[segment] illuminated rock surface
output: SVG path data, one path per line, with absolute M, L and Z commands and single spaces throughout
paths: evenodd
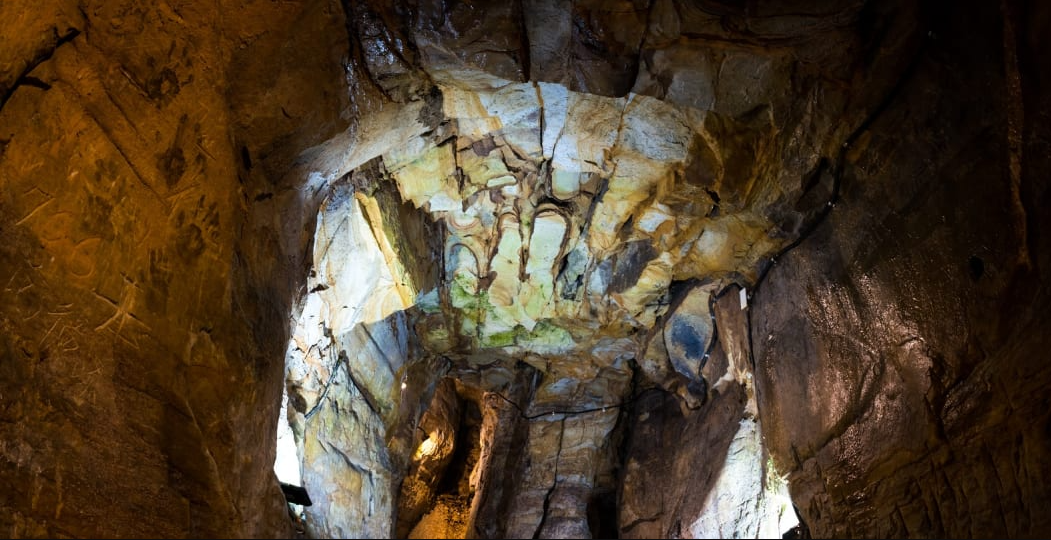
M 800 517 L 814 536 L 1042 536 L 1051 531 L 1047 368 L 1047 182 L 1051 175 L 1051 72 L 1041 58 L 1051 27 L 1051 10 L 1035 4 L 796 2 L 789 4 L 523 0 L 514 2 L 165 2 L 10 0 L 0 3 L 0 475 L 0 532 L 11 537 L 288 537 L 294 532 L 273 470 L 277 422 L 289 422 L 311 506 L 303 508 L 310 537 L 379 537 L 449 534 L 482 537 L 599 537 L 779 536 Z

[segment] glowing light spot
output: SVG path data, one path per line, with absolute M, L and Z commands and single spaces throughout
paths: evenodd
M 416 452 L 414 456 L 414 460 L 419 460 L 424 457 L 433 455 L 437 449 L 437 445 L 434 440 L 434 439 L 429 436 L 423 440 Z

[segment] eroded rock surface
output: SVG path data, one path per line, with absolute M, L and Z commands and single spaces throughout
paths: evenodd
M 257 143 L 271 145 L 280 137 L 294 154 L 343 127 L 330 39 L 281 48 L 309 28 L 331 29 L 339 41 L 343 18 L 334 5 L 295 6 L 253 1 L 234 5 L 188 3 L 14 1 L 0 5 L 0 279 L 0 475 L 6 488 L 0 499 L 0 531 L 11 537 L 116 537 L 120 536 L 283 537 L 291 533 L 280 490 L 271 471 L 283 368 L 278 356 L 285 347 L 292 285 L 303 278 L 281 271 L 275 252 L 247 254 L 257 246 L 272 246 L 264 236 L 243 235 L 251 203 L 244 184 L 267 181 L 262 177 L 247 178 L 253 150 L 233 145 L 241 130 L 234 120 L 242 106 L 253 105 L 281 115 L 279 103 L 294 115 L 303 90 L 289 86 L 263 99 L 259 73 L 239 61 L 267 50 L 270 73 L 295 64 L 299 78 L 316 79 L 313 89 L 334 91 L 327 100 L 303 99 L 330 107 L 299 119 L 300 138 L 280 124 L 255 132 Z M 259 86 L 249 95 L 242 91 L 245 78 Z
M 994 530 L 1011 537 L 1047 530 L 1047 463 L 1042 449 L 1048 448 L 1047 413 L 1041 391 L 1049 382 L 1043 312 L 1048 300 L 1041 275 L 1047 264 L 1047 214 L 1034 207 L 1047 191 L 1047 135 L 1031 121 L 1049 114 L 1046 65 L 1022 61 L 1011 68 L 1010 57 L 1027 58 L 1038 37 L 1030 32 L 1047 27 L 1048 16 L 989 5 L 939 18 L 916 65 L 893 100 L 849 150 L 840 203 L 813 236 L 775 266 L 758 294 L 753 317 L 761 417 L 770 451 L 789 474 L 794 499 L 815 536 L 978 536 Z M 940 91 L 954 88 L 988 88 L 982 93 Z M 1019 89 L 1015 76 L 1031 82 Z
M 313 536 L 386 537 L 405 534 L 427 510 L 421 529 L 484 537 L 775 536 L 790 524 L 781 478 L 815 536 L 1038 536 L 1047 532 L 1047 467 L 1046 270 L 1049 74 L 1041 57 L 1051 9 L 1011 3 L 807 2 L 773 4 L 655 1 L 343 2 L 136 3 L 117 0 L 11 1 L 0 3 L 0 459 L 0 530 L 11 536 L 286 536 L 292 533 L 272 466 L 283 374 L 307 492 L 307 533 Z M 481 409 L 477 452 L 457 480 L 457 498 L 428 509 L 446 455 L 419 453 L 426 440 L 453 437 L 446 376 Z M 455 528 L 436 526 L 434 516 L 465 517 Z

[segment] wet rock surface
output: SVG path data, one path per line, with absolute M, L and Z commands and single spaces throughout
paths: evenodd
M 1034 390 L 1047 385 L 1046 337 L 1039 314 L 1048 301 L 1039 273 L 1046 265 L 1046 215 L 1032 206 L 1046 190 L 1047 153 L 1030 151 L 1047 139 L 1010 111 L 1021 105 L 1033 118 L 1048 114 L 1047 93 L 1011 95 L 1012 73 L 999 52 L 1005 46 L 1001 29 L 977 21 L 998 19 L 1008 32 L 1020 13 L 1003 13 L 991 6 L 939 20 L 916 68 L 886 109 L 849 149 L 839 204 L 808 241 L 779 261 L 757 295 L 752 316 L 761 414 L 770 451 L 789 471 L 793 497 L 815 536 L 977 536 L 994 529 L 1010 536 L 1048 528 L 1046 514 L 1036 509 L 1047 500 L 1043 451 L 1048 442 L 1043 401 Z M 1017 26 L 1017 50 L 1003 51 L 1023 58 L 1033 37 Z M 1047 69 L 1022 62 L 1023 77 L 1040 81 Z M 989 93 L 941 93 L 936 88 L 990 88 Z M 1014 128 L 1026 132 L 1029 143 L 1011 142 Z M 1012 182 L 1020 182 L 1024 199 L 1012 193 Z

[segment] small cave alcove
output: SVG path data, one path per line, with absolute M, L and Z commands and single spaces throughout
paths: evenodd
M 418 444 L 399 491 L 395 536 L 399 538 L 467 538 L 472 525 L 472 507 L 483 465 L 481 458 L 483 416 L 480 406 L 480 391 L 451 378 L 444 378 L 438 384 L 429 406 L 423 414 L 417 429 Z

